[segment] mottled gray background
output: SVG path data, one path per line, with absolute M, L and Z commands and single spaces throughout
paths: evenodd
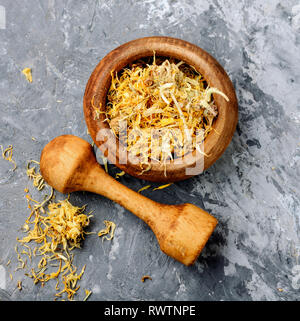
M 83 115 L 82 103 L 85 86 L 91 72 L 103 56 L 119 45 L 135 38 L 153 35 L 164 35 L 178 37 L 196 44 L 209 52 L 222 64 L 234 83 L 239 103 L 239 123 L 231 144 L 221 158 L 203 174 L 160 191 L 143 191 L 144 195 L 161 202 L 174 203 L 191 202 L 210 212 L 219 220 L 219 224 L 194 266 L 186 267 L 163 254 L 150 230 L 142 221 L 109 200 L 89 193 L 74 193 L 70 200 L 77 205 L 88 204 L 88 210 L 94 211 L 90 230 L 98 232 L 102 227 L 105 218 L 118 224 L 113 242 L 103 242 L 95 235 L 87 236 L 82 249 L 75 252 L 75 264 L 80 268 L 86 263 L 86 270 L 80 283 L 81 287 L 75 300 L 83 300 L 85 289 L 92 290 L 91 300 L 298 300 L 300 292 L 299 241 L 300 224 L 299 220 L 300 96 L 300 0 L 272 1 L 180 0 L 112 1 L 0 0 L 6 12 L 6 29 L 0 29 L 0 144 L 14 146 L 14 158 L 19 166 L 15 172 L 11 172 L 12 165 L 0 158 L 0 298 L 7 300 L 54 300 L 54 282 L 41 287 L 25 276 L 23 270 L 13 272 L 17 265 L 14 249 L 16 237 L 22 235 L 19 229 L 29 215 L 23 189 L 29 184 L 25 171 L 27 159 L 39 159 L 43 146 L 54 137 L 63 134 L 74 134 L 90 141 Z M 136 191 L 148 183 L 125 175 L 119 180 Z M 21 72 L 26 66 L 33 69 L 33 82 L 29 84 Z M 147 273 L 153 278 L 143 283 L 139 280 Z M 23 291 L 17 289 L 17 280 L 22 280 Z M 110 174 L 117 170 L 110 165 Z M 40 196 L 30 188 L 34 197 Z M 6 267 L 9 258 L 13 262 Z

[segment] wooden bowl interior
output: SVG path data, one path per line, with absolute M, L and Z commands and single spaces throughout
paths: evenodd
M 113 146 L 116 137 L 112 133 L 103 141 L 97 139 L 97 132 L 103 128 L 110 128 L 108 122 L 104 121 L 106 115 L 101 113 L 99 119 L 96 119 L 94 110 L 91 103 L 92 98 L 95 106 L 101 106 L 101 111 L 105 111 L 107 99 L 107 94 L 111 84 L 111 71 L 120 72 L 123 68 L 136 61 L 148 57 L 153 57 L 154 51 L 156 56 L 158 56 L 180 60 L 193 67 L 203 76 L 209 86 L 217 88 L 227 95 L 229 102 L 219 95 L 214 95 L 214 100 L 218 110 L 218 115 L 213 124 L 214 129 L 209 133 L 204 142 L 204 152 L 209 156 L 204 156 L 204 160 L 203 171 L 210 166 L 219 158 L 226 148 L 230 141 L 234 132 L 237 121 L 237 102 L 233 86 L 227 74 L 217 61 L 205 51 L 196 46 L 181 40 L 167 37 L 150 37 L 132 41 L 121 46 L 110 52 L 107 56 L 102 59 L 93 72 L 88 82 L 84 97 L 84 110 L 86 122 L 90 133 L 95 143 L 106 155 L 110 161 L 116 160 L 116 165 L 121 169 L 130 174 L 139 178 L 151 181 L 170 182 L 185 179 L 191 176 L 186 174 L 185 170 L 188 166 L 193 167 L 196 161 L 199 161 L 199 156 L 197 156 L 195 151 L 185 155 L 184 162 L 175 160 L 170 162 L 166 166 L 167 177 L 164 176 L 164 166 L 159 163 L 152 163 L 151 169 L 141 175 L 141 165 L 132 163 L 122 164 L 118 161 L 120 153 L 126 153 L 125 147 L 121 144 L 117 144 L 116 150 L 111 149 L 108 154 L 107 146 Z M 199 155 L 202 159 L 203 155 Z

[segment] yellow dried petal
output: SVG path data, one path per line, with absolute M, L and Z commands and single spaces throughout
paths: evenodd
M 151 185 L 146 185 L 148 186 L 145 186 L 141 188 L 137 191 L 139 193 L 151 187 Z
M 22 72 L 25 76 L 27 81 L 31 83 L 32 81 L 32 72 L 30 68 L 24 68 L 22 71 Z
M 116 174 L 115 177 L 117 179 L 120 177 L 125 175 L 125 173 L 126 172 L 122 171 L 121 172 Z
M 98 236 L 101 237 L 105 235 L 110 234 L 109 238 L 108 236 L 103 237 L 102 240 L 103 241 L 104 239 L 111 240 L 113 239 L 116 226 L 117 225 L 113 222 L 106 220 L 103 221 L 106 226 L 107 227 L 98 232 Z
M 174 183 L 167 183 L 169 184 L 162 185 L 157 187 L 153 189 L 153 191 L 156 190 L 160 190 L 165 188 L 173 184 Z

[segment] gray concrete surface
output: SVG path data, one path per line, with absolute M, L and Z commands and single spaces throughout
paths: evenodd
M 160 191 L 144 191 L 144 195 L 161 202 L 178 204 L 184 202 L 193 203 L 212 213 L 220 223 L 194 266 L 186 267 L 161 253 L 154 236 L 148 227 L 132 214 L 105 198 L 88 193 L 71 194 L 71 201 L 78 205 L 88 204 L 88 210 L 94 211 L 90 231 L 99 231 L 103 226 L 103 219 L 113 220 L 117 225 L 115 237 L 112 242 L 103 242 L 95 235 L 87 236 L 82 249 L 75 252 L 75 263 L 80 267 L 86 263 L 86 268 L 76 300 L 84 299 L 84 289 L 93 290 L 89 300 L 298 300 L 300 292 L 299 239 L 300 224 L 299 179 L 300 137 L 300 2 L 295 0 L 279 1 L 172 0 L 116 1 L 0 0 L 1 12 L 5 12 L 5 25 L 2 17 L 0 36 L 0 145 L 14 145 L 14 155 L 18 168 L 12 173 L 10 163 L 0 159 L 0 300 L 54 300 L 54 285 L 33 285 L 32 280 L 25 276 L 23 270 L 13 272 L 17 265 L 14 249 L 21 227 L 29 214 L 23 190 L 29 184 L 25 171 L 27 160 L 38 159 L 43 146 L 54 137 L 63 134 L 74 134 L 90 141 L 83 116 L 82 100 L 85 86 L 91 72 L 102 57 L 115 47 L 132 39 L 153 35 L 165 35 L 184 39 L 198 45 L 209 52 L 222 64 L 234 83 L 239 103 L 239 123 L 232 142 L 222 157 L 203 174 Z M 124 184 L 136 190 L 148 183 L 125 175 L 119 179 Z M 21 72 L 24 67 L 32 67 L 33 81 L 30 85 Z M 151 275 L 152 281 L 141 283 L 140 278 L 146 274 Z M 22 292 L 17 289 L 17 280 L 22 280 Z M 117 170 L 110 165 L 110 174 Z M 38 197 L 31 187 L 33 196 Z M 57 198 L 64 197 L 57 192 Z M 5 265 L 11 258 L 11 265 Z

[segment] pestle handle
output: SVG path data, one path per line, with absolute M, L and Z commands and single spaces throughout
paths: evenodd
M 102 195 L 119 204 L 137 216 L 148 224 L 152 224 L 152 221 L 159 219 L 158 215 L 159 215 L 161 206 L 164 206 L 132 190 L 119 182 L 106 173 L 101 166 L 97 163 L 92 166 L 89 172 L 86 180 L 83 186 L 82 185 L 82 190 L 91 192 Z

